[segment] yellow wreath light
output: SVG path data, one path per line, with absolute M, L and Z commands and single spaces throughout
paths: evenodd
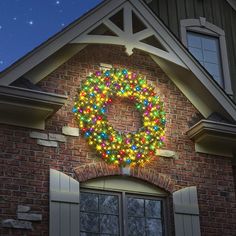
M 88 140 L 89 145 L 93 146 L 94 148 L 107 163 L 121 166 L 132 165 L 142 165 L 155 156 L 155 151 L 163 146 L 166 121 L 162 103 L 154 91 L 153 87 L 147 84 L 146 80 L 136 73 L 129 72 L 125 69 L 117 69 L 113 68 L 110 70 L 97 72 L 88 76 L 86 81 L 82 84 L 82 88 L 79 93 L 74 105 L 73 109 L 76 119 L 83 134 Z M 135 105 L 136 109 L 142 113 L 143 125 L 136 133 L 121 134 L 108 124 L 106 114 L 106 106 L 111 103 L 114 96 L 130 99 Z

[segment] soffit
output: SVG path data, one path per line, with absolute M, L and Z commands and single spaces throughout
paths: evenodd
M 199 152 L 216 155 L 228 157 L 234 157 L 236 150 L 236 124 L 230 124 L 226 123 L 207 120 L 201 120 L 187 131 L 187 136 L 195 142 L 195 151 Z
M 45 129 L 45 120 L 50 116 L 56 112 L 66 102 L 67 98 L 66 96 L 47 93 L 40 91 L 26 89 L 17 87 L 9 86 L 0 86 L 0 123 L 20 126 L 39 129 Z

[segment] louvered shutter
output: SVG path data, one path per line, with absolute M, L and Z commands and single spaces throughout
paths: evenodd
M 72 178 L 54 169 L 50 169 L 50 236 L 78 236 L 79 234 L 79 182 Z
M 175 235 L 178 236 L 199 236 L 201 235 L 200 230 L 199 213 L 198 202 L 197 194 L 197 190 L 195 186 L 191 186 L 193 187 L 188 187 L 177 191 L 173 193 L 174 216 L 175 222 Z

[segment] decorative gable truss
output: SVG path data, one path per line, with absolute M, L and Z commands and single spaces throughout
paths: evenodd
M 128 55 L 132 55 L 134 47 L 144 51 L 172 62 L 178 65 L 187 69 L 185 65 L 165 41 L 162 36 L 155 31 L 152 27 L 140 14 L 131 4 L 127 2 L 120 7 L 116 9 L 116 11 L 109 14 L 104 18 L 96 23 L 93 27 L 89 28 L 86 32 L 72 40 L 71 43 L 77 43 L 84 44 L 93 43 L 108 44 L 121 45 L 125 46 Z

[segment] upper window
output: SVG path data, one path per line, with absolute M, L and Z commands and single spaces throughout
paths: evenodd
M 207 22 L 205 18 L 200 17 L 199 19 L 189 19 L 181 20 L 181 33 L 182 41 L 193 55 L 212 76 L 217 83 L 230 95 L 232 95 L 232 91 L 230 77 L 226 46 L 225 37 L 224 31 L 218 27 L 208 22 Z
M 222 87 L 224 86 L 223 81 L 222 70 L 222 66 L 219 43 L 219 38 L 189 31 L 187 31 L 187 45 L 189 50 L 195 57 L 207 70 L 213 77 Z

